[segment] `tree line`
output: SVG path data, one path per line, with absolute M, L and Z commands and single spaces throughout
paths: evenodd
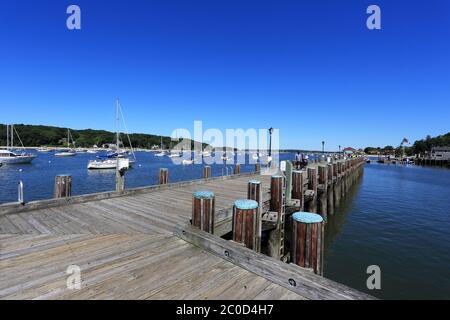
M 405 145 L 404 147 L 405 155 L 411 156 L 417 154 L 423 154 L 430 151 L 434 147 L 446 146 L 450 146 L 450 131 L 448 133 L 434 137 L 427 135 L 424 139 L 416 140 L 413 144 L 409 146 Z M 390 155 L 394 154 L 397 156 L 401 156 L 403 153 L 403 147 L 400 143 L 400 145 L 396 147 L 388 145 L 382 148 L 380 147 L 368 147 L 363 150 L 367 154 L 373 154 Z
M 67 128 L 39 125 L 34 125 L 16 124 L 14 127 L 21 139 L 25 147 L 40 147 L 42 146 L 57 147 L 67 146 Z M 116 133 L 103 130 L 97 130 L 89 129 L 77 130 L 68 128 L 74 141 L 74 146 L 85 148 L 96 146 L 100 147 L 105 144 L 111 144 L 115 143 L 115 137 Z M 145 148 L 149 149 L 156 145 L 160 147 L 161 141 L 161 136 L 149 134 L 133 133 L 129 135 L 131 143 L 134 148 Z M 7 130 L 5 124 L 0 124 L 0 146 L 6 146 L 7 142 Z M 172 141 L 171 137 L 163 136 L 162 141 L 164 148 L 170 148 L 176 145 L 178 141 Z M 125 147 L 129 147 L 129 142 L 127 137 L 122 132 L 121 139 Z M 14 136 L 14 145 L 18 147 L 21 146 L 17 135 Z

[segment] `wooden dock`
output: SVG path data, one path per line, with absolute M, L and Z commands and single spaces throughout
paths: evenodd
M 220 238 L 229 228 L 229 209 L 237 198 L 246 198 L 248 180 L 257 176 L 262 183 L 264 194 L 268 194 L 271 177 L 254 173 L 207 179 L 127 190 L 121 194 L 114 192 L 32 202 L 25 205 L 19 203 L 0 205 L 0 299 L 283 299 L 371 299 L 367 295 L 317 275 L 309 270 L 267 256 L 250 250 L 239 244 Z M 206 189 L 215 193 L 216 220 L 217 232 L 213 235 L 192 227 L 189 222 L 192 212 L 192 192 Z M 68 289 L 67 284 L 67 268 L 72 265 L 80 266 L 81 271 L 82 289 Z

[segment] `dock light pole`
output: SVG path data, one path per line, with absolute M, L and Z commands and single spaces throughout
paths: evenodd
M 339 154 L 341 151 L 341 145 L 337 146 L 339 147 Z
M 272 142 L 272 134 L 274 129 L 272 127 L 268 129 L 270 137 L 269 140 L 269 154 L 267 155 L 271 156 Z
M 324 147 L 325 141 L 322 141 L 322 154 L 324 154 Z

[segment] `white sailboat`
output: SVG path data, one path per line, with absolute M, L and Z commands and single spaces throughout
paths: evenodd
M 211 155 L 209 151 L 208 150 L 204 150 L 202 153 L 202 156 L 205 157 L 210 157 Z
M 70 129 L 67 129 L 67 150 L 63 150 L 59 152 L 55 153 L 55 156 L 62 157 L 69 157 L 74 156 L 76 155 L 76 151 L 70 148 L 70 137 L 71 139 Z M 73 137 L 72 139 L 72 144 L 73 142 Z
M 87 168 L 91 170 L 106 169 L 116 169 L 118 164 L 118 158 L 128 158 L 128 164 L 128 167 L 131 167 L 132 164 L 136 162 L 134 151 L 132 147 L 131 141 L 127 131 L 121 110 L 119 100 L 117 100 L 116 103 L 116 149 L 114 154 L 105 159 L 101 159 L 91 160 L 88 163 Z M 129 144 L 131 149 L 132 158 L 129 158 L 128 157 L 128 152 L 121 152 L 119 147 L 121 143 L 120 137 L 119 126 L 119 115 L 122 115 L 122 119 L 128 139 Z
M 7 125 L 7 150 L 0 150 L 0 165 L 7 164 L 22 164 L 31 163 L 32 160 L 38 156 L 34 154 L 24 153 L 18 153 L 11 151 L 14 147 L 14 133 L 16 133 L 23 147 L 24 147 L 19 135 L 18 134 L 13 125 Z
M 162 137 L 161 135 L 160 150 L 162 150 L 158 153 L 154 155 L 157 157 L 162 157 L 166 155 L 165 151 L 163 149 Z
M 50 149 L 49 148 L 44 146 L 45 147 L 42 147 L 36 150 L 39 152 L 46 153 L 46 152 L 50 152 L 52 150 Z
M 172 150 L 170 154 L 167 156 L 170 158 L 177 158 L 182 156 L 182 152 L 176 151 L 177 150 Z
M 182 156 L 183 154 L 183 150 L 175 149 L 172 148 L 172 143 L 171 141 L 170 148 L 170 153 L 168 155 L 169 158 L 178 158 Z M 177 130 L 176 132 L 176 136 L 175 140 L 178 142 L 179 141 L 178 136 Z

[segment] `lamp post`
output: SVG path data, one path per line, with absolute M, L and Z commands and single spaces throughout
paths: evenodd
M 325 141 L 322 141 L 322 154 L 324 154 L 324 147 Z
M 268 129 L 270 137 L 269 140 L 269 157 L 271 156 L 272 142 L 272 134 L 274 129 L 272 127 Z
M 339 145 L 339 154 L 341 151 L 341 145 Z

